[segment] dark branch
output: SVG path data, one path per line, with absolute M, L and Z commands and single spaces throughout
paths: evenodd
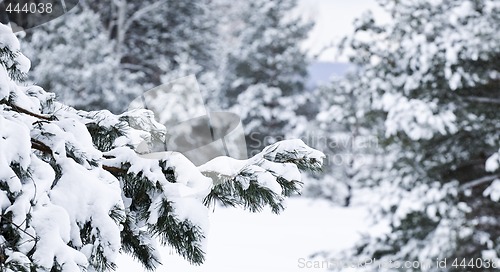
M 467 96 L 469 97 L 463 97 L 467 100 L 474 102 L 485 103 L 496 104 L 500 104 L 500 99 L 495 98 L 483 97 L 471 96 Z
M 32 138 L 32 140 L 31 138 L 32 148 L 43 152 L 52 154 L 52 150 L 48 146 L 41 142 L 37 140 Z
M 126 173 L 127 173 L 127 170 L 120 168 L 111 166 L 103 165 L 102 164 L 102 168 L 107 171 L 113 174 Z
M 32 138 L 31 140 L 32 146 L 33 149 L 38 150 L 45 153 L 52 154 L 52 151 L 50 147 L 46 145 L 42 142 Z M 102 169 L 103 169 L 113 174 L 120 174 L 125 173 L 128 171 L 127 170 L 116 167 L 104 165 L 102 165 Z
M 0 101 L 0 104 L 5 104 L 11 107 L 14 111 L 25 114 L 41 119 L 49 121 L 51 121 L 55 119 L 53 116 L 47 116 L 34 113 L 28 110 L 14 104 L 5 100 L 1 100 L 3 101 Z

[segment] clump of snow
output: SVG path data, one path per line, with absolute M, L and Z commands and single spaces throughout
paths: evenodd
M 7 71 L 4 69 L 0 69 L 0 100 L 4 99 L 4 98 L 8 97 L 11 92 L 12 85 L 10 84 L 5 84 L 10 81 L 11 81 L 10 77 L 8 75 Z
M 212 187 L 213 181 L 209 178 L 204 176 L 196 166 L 183 155 L 177 152 L 165 152 L 167 156 L 168 160 L 166 160 L 166 166 L 173 168 L 176 174 L 176 183 L 182 184 L 186 186 L 190 189 L 189 192 L 184 193 L 183 196 L 188 197 L 192 197 L 202 199 L 207 196 L 210 191 Z
M 121 190 L 119 182 L 115 180 L 111 182 L 100 178 L 99 172 L 104 170 L 95 169 L 91 171 L 91 176 L 88 175 L 89 171 L 83 166 L 74 162 L 72 159 L 62 158 L 58 161 L 62 171 L 64 173 L 50 192 L 50 198 L 52 203 L 61 207 L 65 207 L 72 226 L 71 231 L 71 240 L 74 245 L 78 246 L 82 246 L 83 244 L 80 238 L 80 231 L 77 224 L 82 225 L 91 221 L 93 231 L 99 233 L 100 239 L 106 241 L 105 253 L 106 257 L 113 261 L 114 257 L 121 247 L 119 227 L 109 215 L 109 212 L 114 209 L 123 209 L 123 204 L 121 204 Z
M 0 24 L 0 48 L 9 48 L 13 52 L 17 54 L 13 60 L 6 63 L 8 69 L 9 68 L 15 65 L 21 72 L 26 73 L 29 71 L 31 64 L 30 60 L 19 52 L 20 48 L 20 44 L 17 38 L 13 33 L 10 27 L 4 24 Z
M 208 208 L 201 202 L 197 199 L 187 197 L 177 197 L 175 198 L 170 198 L 176 215 L 179 220 L 183 221 L 187 220 L 196 226 L 198 226 L 203 232 L 206 238 L 209 230 L 209 220 L 208 216 L 209 212 Z M 200 245 L 202 250 L 206 251 L 206 239 L 203 239 Z
M 31 61 L 25 56 L 21 54 L 20 54 L 16 57 L 17 67 L 21 72 L 26 73 L 30 70 L 31 66 Z
M 322 163 L 325 156 L 322 152 L 311 148 L 306 145 L 302 140 L 298 139 L 291 139 L 278 142 L 265 148 L 261 153 L 267 158 L 272 161 L 276 160 L 277 154 L 286 154 L 290 156 L 290 159 L 302 159 L 304 158 L 313 159 L 321 163 Z
M 17 38 L 14 34 L 11 29 L 9 25 L 0 24 L 0 47 L 4 48 L 7 47 L 11 49 L 13 51 L 19 51 L 20 49 L 20 44 Z
M 80 267 L 86 267 L 88 263 L 86 256 L 82 253 L 66 245 L 70 242 L 70 219 L 63 207 L 51 204 L 49 198 L 45 197 L 43 205 L 34 209 L 33 213 L 32 224 L 36 231 L 39 238 L 36 249 L 33 255 L 33 259 L 41 266 L 48 270 L 52 267 L 55 258 L 69 271 L 79 271 Z
M 29 131 L 27 127 L 19 123 L 15 116 L 0 116 L 0 127 L 2 128 L 0 131 L 0 155 L 0 165 L 8 165 L 11 163 L 17 163 L 22 169 L 27 169 L 30 163 L 30 155 L 31 151 L 30 147 L 31 141 L 29 135 Z M 0 171 L 0 180 L 6 180 L 12 192 L 17 192 L 21 190 L 21 185 L 14 172 L 8 167 L 7 169 Z
M 497 170 L 500 166 L 500 150 L 496 153 L 495 153 L 488 158 L 485 164 L 485 170 L 491 172 L 493 172 Z
M 197 168 L 202 172 L 208 172 L 217 170 L 218 174 L 229 177 L 233 177 L 237 175 L 247 164 L 248 160 L 238 160 L 233 158 L 221 156 L 215 158 Z
M 281 195 L 282 189 L 280 185 L 277 181 L 277 177 L 281 177 L 289 181 L 301 181 L 301 176 L 300 171 L 295 164 L 288 162 L 274 162 L 280 160 L 286 157 L 287 160 L 313 160 L 319 164 L 321 164 L 325 156 L 322 152 L 313 149 L 304 144 L 302 140 L 284 140 L 267 147 L 260 153 L 246 160 L 239 160 L 227 157 L 218 157 L 198 167 L 199 170 L 209 176 L 212 176 L 214 172 L 222 179 L 214 180 L 215 183 L 227 181 L 236 178 L 245 190 L 249 188 L 250 182 L 250 178 L 243 176 L 238 176 L 241 172 L 250 173 L 256 178 L 259 185 L 269 189 L 278 195 Z
M 500 199 L 500 179 L 495 179 L 485 190 L 482 195 L 486 197 L 489 196 L 492 201 L 498 202 Z
M 432 138 L 435 133 L 439 133 L 443 135 L 456 133 L 457 130 L 455 114 L 450 110 L 445 110 L 436 114 L 437 105 L 434 101 L 428 102 L 416 99 L 409 99 L 400 94 L 385 93 L 382 98 L 382 109 L 388 112 L 387 118 L 385 122 L 387 137 L 394 135 L 401 131 L 408 135 L 412 140 L 427 139 Z

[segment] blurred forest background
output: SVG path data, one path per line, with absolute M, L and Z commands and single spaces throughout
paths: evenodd
M 262 0 L 246 1 L 212 0 L 177 1 L 173 0 L 115 1 L 81 0 L 78 6 L 65 16 L 20 34 L 24 54 L 32 60 L 31 81 L 56 94 L 60 100 L 79 109 L 91 110 L 106 109 L 116 113 L 123 112 L 134 98 L 154 87 L 188 75 L 196 75 L 207 106 L 211 110 L 227 110 L 238 114 L 243 121 L 249 153 L 254 154 L 268 144 L 284 138 L 301 138 L 310 146 L 326 153 L 328 157 L 323 173 L 307 177 L 304 187 L 304 195 L 328 199 L 337 205 L 370 207 L 372 224 L 386 223 L 388 230 L 382 233 L 368 233 L 348 252 L 321 252 L 316 256 L 337 256 L 375 258 L 380 262 L 396 259 L 422 261 L 449 258 L 478 258 L 484 260 L 480 271 L 495 271 L 490 263 L 499 262 L 500 250 L 500 34 L 500 0 L 381 0 L 377 1 L 390 17 L 388 22 L 378 22 L 369 11 L 353 22 L 355 31 L 334 46 L 349 63 L 324 64 L 319 62 L 301 47 L 313 25 L 297 15 L 297 3 L 292 0 Z M 449 267 L 449 272 L 473 268 L 464 266 Z M 378 271 L 375 265 L 364 269 Z M 428 271 L 441 271 L 435 267 Z

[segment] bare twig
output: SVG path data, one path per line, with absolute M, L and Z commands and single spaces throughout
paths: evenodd
M 484 183 L 490 182 L 500 177 L 497 175 L 491 175 L 489 176 L 485 176 L 468 182 L 460 186 L 460 191 L 464 191 L 473 187 L 480 185 Z
M 500 99 L 496 98 L 483 97 L 471 96 L 466 96 L 468 97 L 463 97 L 467 100 L 475 102 L 485 103 L 496 104 L 500 104 Z
M 37 237 L 36 237 L 22 229 L 21 227 L 16 224 L 11 220 L 5 216 L 0 214 L 0 217 L 4 219 L 9 223 L 19 230 L 32 238 L 36 241 L 38 240 Z

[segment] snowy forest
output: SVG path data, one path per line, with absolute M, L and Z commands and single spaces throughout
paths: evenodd
M 329 46 L 339 59 L 328 66 L 318 65 L 318 55 L 306 45 L 320 20 L 303 16 L 304 1 L 288 0 L 210 0 L 78 1 L 0 0 L 0 271 L 212 271 L 499 271 L 500 265 L 500 4 L 500 0 L 371 0 L 387 18 L 359 7 L 362 13 L 349 23 L 353 29 Z M 267 246 L 256 242 L 247 249 L 232 240 L 279 241 L 272 259 L 258 259 Z M 213 266 L 211 256 L 228 244 L 233 246 L 223 254 L 228 260 L 242 254 L 247 262 L 231 267 L 226 259 Z M 173 254 L 186 261 L 188 269 L 167 269 Z M 141 269 L 132 268 L 121 256 L 129 256 Z M 322 37 L 336 31 L 333 25 L 325 26 Z M 240 228 L 230 224 L 245 222 L 247 214 L 256 214 Z M 267 224 L 289 219 L 280 229 Z M 252 263 L 263 265 L 252 269 Z

